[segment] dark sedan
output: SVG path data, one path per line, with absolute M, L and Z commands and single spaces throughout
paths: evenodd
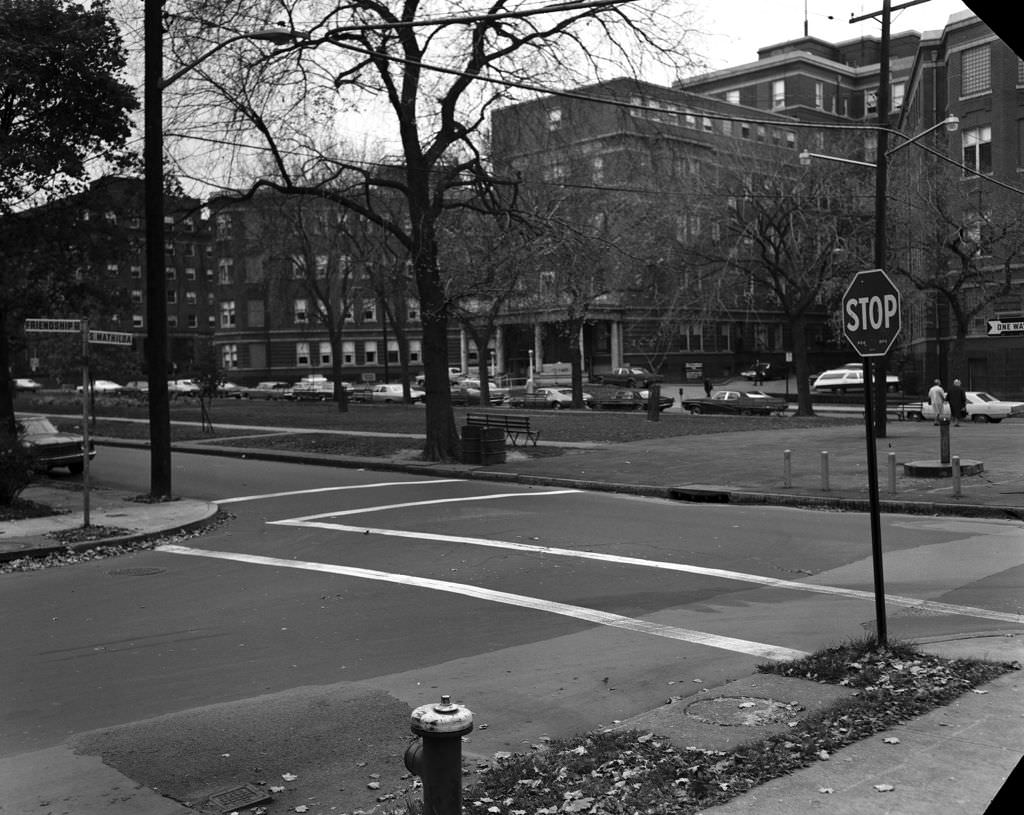
M 48 470 L 58 467 L 67 467 L 72 474 L 78 474 L 84 470 L 83 450 L 83 437 L 77 434 L 60 432 L 45 416 L 26 416 L 18 419 L 18 429 L 20 442 L 33 456 L 37 469 Z M 90 442 L 89 458 L 95 457 L 95 450 Z
M 711 413 L 747 415 L 759 415 L 784 414 L 789 404 L 783 399 L 771 396 L 759 391 L 716 391 L 709 397 L 683 399 L 681 406 L 693 414 Z
M 648 410 L 650 392 L 646 390 L 618 390 L 610 394 L 602 394 L 594 397 L 590 407 L 595 409 L 612 410 Z M 658 408 L 662 412 L 674 404 L 674 398 L 659 395 Z

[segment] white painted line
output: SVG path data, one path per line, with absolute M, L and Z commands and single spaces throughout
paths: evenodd
M 406 481 L 381 482 L 368 484 L 345 485 L 253 495 L 221 499 L 214 501 L 218 504 L 225 504 L 302 495 L 309 495 L 337 491 L 364 489 L 370 489 L 379 487 L 406 486 L 460 482 L 466 479 L 441 479 Z
M 874 601 L 874 592 L 841 587 L 786 580 L 759 575 L 673 562 L 658 561 L 603 553 L 480 538 L 338 524 L 300 519 L 286 519 L 268 524 L 305 527 L 361 534 L 374 534 L 407 539 L 454 543 L 605 562 L 621 565 L 634 566 L 681 572 L 755 584 L 760 586 Z M 1008 613 L 887 594 L 884 601 L 895 605 L 935 613 L 970 617 L 1024 625 L 1024 614 Z
M 561 490 L 516 492 L 434 499 L 373 506 L 343 510 L 338 510 L 294 518 L 272 523 L 298 525 L 311 525 L 319 519 L 366 513 L 425 506 L 476 501 L 485 501 L 508 498 L 519 498 L 542 497 L 577 493 L 581 490 L 571 489 Z
M 311 571 L 385 582 L 437 591 L 569 617 L 587 622 L 659 637 L 667 638 L 778 661 L 796 659 L 806 656 L 806 652 L 772 645 L 669 626 L 577 606 L 463 584 L 413 576 L 316 562 L 293 560 L 237 553 L 207 550 L 177 545 L 156 546 L 156 551 L 181 555 L 203 557 L 237 562 L 245 564 Z

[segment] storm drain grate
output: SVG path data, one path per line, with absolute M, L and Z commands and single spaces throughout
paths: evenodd
M 210 796 L 209 800 L 211 804 L 220 808 L 223 813 L 229 812 L 270 800 L 271 796 L 265 791 L 251 785 L 247 784 L 239 787 L 229 789 Z

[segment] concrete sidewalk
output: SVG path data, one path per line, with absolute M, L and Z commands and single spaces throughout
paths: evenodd
M 305 462 L 327 466 L 361 467 L 535 484 L 555 484 L 679 499 L 812 506 L 862 511 L 869 509 L 864 427 L 848 426 L 763 433 L 724 433 L 570 448 L 561 456 L 533 458 L 509 447 L 505 463 L 488 466 L 422 463 L 408 459 L 380 460 L 286 453 L 197 442 L 175 444 L 175 451 Z M 712 811 L 725 814 L 792 815 L 824 811 L 838 814 L 955 812 L 959 815 L 982 814 L 1021 757 L 1024 746 L 1024 676 L 1017 670 L 983 689 L 883 734 L 900 739 L 898 744 L 886 743 L 879 734 L 835 753 L 829 760 L 768 783 Z M 1001 518 L 1017 524 L 1024 515 L 1024 422 L 1013 420 L 997 425 L 973 424 L 951 429 L 951 454 L 982 461 L 985 469 L 955 486 L 949 478 L 924 479 L 903 475 L 904 463 L 939 457 L 939 430 L 928 423 L 890 422 L 886 438 L 877 441 L 881 511 Z M 169 815 L 191 811 L 60 746 L 46 752 L 46 773 L 28 757 L 0 759 L 5 787 L 0 814 L 36 811 L 43 801 L 65 800 L 76 815 L 129 812 L 139 815 Z M 127 529 L 119 543 L 203 524 L 217 512 L 216 505 L 191 499 L 155 505 L 97 489 L 92 497 L 92 523 Z M 25 497 L 66 508 L 67 515 L 0 525 L 0 560 L 64 547 L 47 535 L 81 523 L 81 494 L 61 487 L 30 487 Z M 945 656 L 1024 662 L 1024 616 L 1019 626 L 921 646 Z M 667 708 L 650 711 L 637 724 L 671 736 L 674 712 Z M 110 809 L 115 791 L 126 793 L 127 809 Z M 822 453 L 828 451 L 828 483 L 822 475 Z M 1024 567 L 1024 530 L 1021 526 L 1021 563 Z

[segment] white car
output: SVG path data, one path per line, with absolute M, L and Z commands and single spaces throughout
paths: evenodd
M 102 379 L 98 379 L 93 381 L 91 386 L 93 393 L 99 394 L 102 393 L 110 394 L 119 392 L 123 389 L 121 385 L 113 381 Z M 80 393 L 83 387 L 79 384 L 75 390 Z
M 986 392 L 976 391 L 965 391 L 965 403 L 967 418 L 973 421 L 982 420 L 991 423 L 1000 423 L 1003 419 L 1015 416 L 1024 416 L 1024 402 L 1013 402 L 1001 400 Z M 921 407 L 921 419 L 935 421 L 935 411 L 930 402 L 924 401 Z M 950 418 L 948 402 L 943 405 L 943 415 L 946 419 Z
M 178 379 L 168 381 L 168 393 L 173 396 L 175 395 L 182 396 L 198 396 L 201 390 L 200 386 L 192 379 Z
M 404 401 L 403 386 L 399 383 L 386 383 L 374 385 L 370 391 L 369 398 L 371 402 L 390 403 L 399 403 Z M 422 402 L 425 398 L 425 392 L 414 387 L 410 387 L 410 397 L 413 402 Z
M 42 389 L 42 385 L 34 380 L 27 378 L 16 378 L 14 381 L 14 386 L 16 391 L 25 391 L 35 393 Z
M 812 388 L 816 390 L 827 390 L 844 394 L 848 391 L 862 391 L 864 386 L 863 379 L 863 371 L 860 363 L 851 363 L 846 366 L 840 368 L 828 370 L 818 375 L 812 384 Z M 892 392 L 900 390 L 900 381 L 898 376 L 887 374 L 886 379 L 886 390 Z

